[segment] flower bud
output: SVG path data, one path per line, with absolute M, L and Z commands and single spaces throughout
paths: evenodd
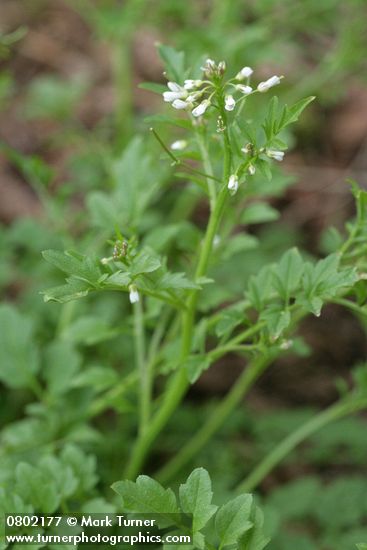
M 209 106 L 210 105 L 210 101 L 207 99 L 203 101 L 200 104 L 192 110 L 192 114 L 194 117 L 198 117 L 203 115 Z
M 177 100 L 173 101 L 172 105 L 174 108 L 179 110 L 188 108 L 190 105 L 191 104 L 186 101 L 184 101 L 180 99 L 175 99 Z
M 250 94 L 253 90 L 254 89 L 250 86 L 239 84 L 237 86 L 236 84 L 236 89 L 245 95 L 246 95 Z
M 248 143 L 240 150 L 245 154 L 253 154 L 254 147 L 252 143 Z
M 253 73 L 253 69 L 251 67 L 245 66 L 247 67 L 243 67 L 236 76 L 236 80 L 243 80 L 246 78 L 250 77 Z
M 136 286 L 134 285 L 130 285 L 129 288 L 129 299 L 131 304 L 133 304 L 139 302 L 140 298 L 139 293 Z
M 184 87 L 186 90 L 190 90 L 194 88 L 200 87 L 202 85 L 202 81 L 200 80 L 195 80 L 189 79 L 184 81 Z
M 229 178 L 227 186 L 231 194 L 232 195 L 233 195 L 237 192 L 238 188 L 238 179 L 237 175 L 233 174 Z
M 267 148 L 266 153 L 268 157 L 278 161 L 282 161 L 284 157 L 284 152 L 270 149 L 268 149 Z
M 214 75 L 217 69 L 216 65 L 214 61 L 214 60 L 208 58 L 205 62 L 205 65 L 202 67 L 201 68 L 204 72 L 205 75 L 210 78 L 211 77 Z
M 178 83 L 169 81 L 168 83 L 167 81 L 167 86 L 171 91 L 178 92 L 182 91 L 182 88 Z
M 118 260 L 121 258 L 126 256 L 127 251 L 128 247 L 128 243 L 125 241 L 116 241 L 114 245 L 113 252 L 113 260 Z
M 165 102 L 172 102 L 176 100 L 177 99 L 183 99 L 187 96 L 187 92 L 183 87 L 178 84 L 174 82 L 168 82 L 167 85 L 169 89 L 170 90 L 163 93 L 163 98 Z
M 218 72 L 221 76 L 222 75 L 224 74 L 226 69 L 226 65 L 225 61 L 220 61 L 218 65 Z
M 187 141 L 185 140 L 178 140 L 174 142 L 173 142 L 170 147 L 173 150 L 178 150 L 176 151 L 184 150 L 187 146 Z
M 265 92 L 272 87 L 278 85 L 280 82 L 280 77 L 279 77 L 275 75 L 273 76 L 267 80 L 258 84 L 257 89 L 260 92 Z
M 165 102 L 173 102 L 174 100 L 181 99 L 183 96 L 182 92 L 167 91 L 163 93 L 163 98 Z
M 251 163 L 248 167 L 248 171 L 250 175 L 254 175 L 256 171 L 255 165 L 254 167 Z
M 226 95 L 225 98 L 225 109 L 228 111 L 233 111 L 235 107 L 236 103 L 232 95 Z

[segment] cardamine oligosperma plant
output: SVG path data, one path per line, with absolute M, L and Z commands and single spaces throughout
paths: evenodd
M 314 98 L 308 97 L 291 106 L 281 105 L 273 93 L 282 83 L 282 76 L 271 75 L 259 82 L 254 69 L 246 66 L 230 75 L 225 63 L 208 59 L 190 72 L 186 71 L 184 54 L 162 45 L 158 49 L 164 62 L 167 87 L 149 83 L 141 86 L 161 94 L 168 105 L 167 114 L 149 117 L 153 138 L 147 148 L 161 147 L 163 160 L 153 157 L 140 139 L 133 140 L 123 155 L 115 188 L 109 195 L 96 193 L 89 202 L 89 208 L 108 224 L 105 248 L 93 256 L 73 251 L 45 251 L 43 258 L 68 275 L 65 284 L 45 291 L 45 300 L 64 303 L 98 292 L 116 292 L 116 298 L 129 304 L 130 313 L 125 324 L 134 350 L 134 369 L 125 366 L 121 374 L 120 393 L 136 400 L 137 431 L 135 443 L 130 453 L 124 457 L 125 469 L 121 476 L 131 481 L 118 482 L 114 487 L 122 497 L 124 510 L 144 513 L 155 508 L 177 511 L 174 494 L 144 475 L 133 481 L 148 466 L 149 453 L 190 387 L 214 362 L 232 353 L 243 358 L 243 372 L 225 397 L 190 440 L 153 475 L 162 483 L 174 479 L 225 422 L 263 372 L 282 354 L 303 354 L 306 349 L 297 332 L 301 320 L 309 314 L 320 316 L 325 303 L 336 303 L 360 315 L 366 313 L 366 244 L 367 194 L 354 183 L 352 188 L 357 204 L 357 217 L 346 227 L 347 237 L 335 237 L 332 253 L 317 261 L 310 261 L 295 248 L 288 250 L 276 262 L 264 266 L 251 276 L 246 266 L 246 254 L 259 246 L 257 239 L 244 230 L 252 221 L 265 222 L 277 218 L 277 212 L 263 198 L 281 195 L 286 185 L 276 164 L 284 158 L 290 127 Z M 221 514 L 215 535 L 210 527 L 204 539 L 205 527 L 215 512 L 211 504 L 210 480 L 204 470 L 195 470 L 180 493 L 181 510 L 195 514 L 202 505 L 204 516 L 196 521 L 195 545 L 200 548 L 238 544 L 238 548 L 259 550 L 267 544 L 261 535 L 262 520 L 247 496 L 236 497 Z M 244 491 L 252 490 L 273 467 L 301 440 L 327 422 L 366 407 L 366 370 L 361 366 L 355 377 L 355 388 L 346 391 L 332 409 L 303 429 L 297 437 L 284 445 L 240 485 Z M 208 210 L 206 227 L 200 227 L 192 221 L 196 207 L 206 201 Z M 101 395 L 94 410 L 96 415 L 109 407 Z M 163 134 L 172 126 L 178 128 L 167 144 Z M 236 529 L 229 520 L 237 512 L 240 519 Z M 173 175 L 186 183 L 171 187 Z

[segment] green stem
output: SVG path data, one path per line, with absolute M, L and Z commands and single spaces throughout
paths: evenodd
M 170 309 L 168 309 L 162 311 L 159 321 L 158 321 L 150 341 L 147 357 L 150 365 L 154 365 L 156 356 L 167 326 L 171 313 Z
M 214 175 L 207 147 L 204 140 L 202 135 L 198 129 L 197 134 L 197 140 L 199 148 L 201 152 L 203 163 L 204 169 L 209 177 L 206 178 L 207 180 L 208 191 L 209 193 L 211 210 L 213 210 L 215 205 L 216 199 L 216 188 L 215 183 L 212 179 Z
M 263 461 L 255 468 L 245 480 L 238 485 L 236 491 L 241 492 L 250 492 L 259 485 L 264 478 L 298 445 L 307 438 L 331 422 L 358 411 L 367 407 L 367 398 L 363 398 L 357 399 L 352 397 L 346 400 L 339 401 L 315 416 L 295 431 L 289 435 L 275 447 L 271 453 L 265 457 Z
M 232 412 L 262 373 L 273 360 L 275 356 L 262 356 L 251 363 L 244 371 L 235 383 L 230 391 L 220 404 L 216 408 L 214 412 L 202 426 L 194 436 L 179 452 L 172 460 L 161 469 L 155 477 L 161 482 L 165 483 L 170 479 L 188 462 L 202 449 L 211 438 L 221 427 Z
M 180 360 L 182 365 L 173 377 L 163 397 L 161 406 L 143 434 L 139 435 L 125 470 L 125 477 L 134 478 L 140 470 L 148 452 L 153 442 L 164 427 L 181 401 L 189 386 L 189 382 L 184 365 L 186 359 L 191 349 L 196 308 L 198 296 L 198 290 L 193 290 L 189 295 L 186 309 L 182 314 L 182 339 Z M 229 178 L 231 167 L 231 150 L 227 126 L 226 114 L 224 108 L 224 100 L 222 97 L 221 114 L 226 127 L 223 133 L 225 151 L 224 155 L 223 178 L 224 184 L 221 189 L 211 212 L 195 275 L 196 280 L 205 275 L 208 267 L 214 238 L 221 220 L 228 192 L 226 184 Z
M 177 165 L 203 177 L 220 183 L 220 180 L 213 175 L 211 169 L 207 170 L 207 173 L 198 170 L 186 162 L 182 160 L 175 156 L 172 152 L 166 145 L 154 128 L 149 128 L 155 138 L 167 154 L 173 161 L 172 165 Z M 204 164 L 205 167 L 205 161 Z
M 56 335 L 60 337 L 62 334 L 71 323 L 75 308 L 76 303 L 75 301 L 71 301 L 62 305 L 56 329 Z
M 140 401 L 139 406 L 139 434 L 144 432 L 149 421 L 150 413 L 151 391 L 151 378 L 150 378 L 146 362 L 145 351 L 145 336 L 142 297 L 133 305 L 134 321 L 134 332 L 135 354 L 136 367 L 139 374 L 140 384 L 140 388 L 139 397 Z
M 167 422 L 185 394 L 189 385 L 185 368 L 180 368 L 173 377 L 163 397 L 163 401 L 160 408 L 153 418 L 144 434 L 139 437 L 134 448 L 129 462 L 125 471 L 125 476 L 129 478 L 134 478 L 139 471 L 144 461 L 150 447 Z M 220 221 L 227 195 L 227 190 L 224 186 L 219 195 L 215 208 L 210 217 L 201 253 L 196 272 L 196 278 L 202 277 L 205 273 L 209 262 L 213 239 Z M 198 290 L 193 290 L 190 295 L 187 304 L 187 310 L 183 312 L 182 329 L 181 362 L 183 363 L 190 352 L 191 346 L 194 320 L 198 294 Z
M 342 298 L 334 298 L 331 302 L 340 305 L 348 309 L 357 315 L 362 316 L 367 316 L 367 308 L 363 309 L 364 306 L 360 306 L 354 302 L 351 302 L 353 301 Z
M 223 121 L 224 129 L 223 133 L 224 143 L 224 171 L 223 169 L 224 177 L 224 181 L 225 185 L 227 185 L 230 174 L 231 176 L 232 155 L 230 142 L 227 124 L 228 124 L 226 112 L 223 105 L 222 105 L 220 109 L 221 115 Z

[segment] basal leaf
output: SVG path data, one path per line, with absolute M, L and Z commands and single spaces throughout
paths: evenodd
M 181 507 L 184 512 L 193 515 L 193 531 L 194 533 L 202 529 L 215 512 L 217 510 L 217 506 L 211 504 L 213 493 L 211 487 L 211 481 L 208 472 L 202 468 L 198 468 L 191 473 L 186 482 L 180 486 L 179 493 Z
M 119 494 L 122 498 L 122 505 L 124 510 L 137 513 L 159 514 L 161 518 L 159 521 L 161 526 L 169 526 L 175 524 L 175 519 L 172 515 L 180 513 L 174 493 L 171 489 L 165 489 L 156 481 L 149 477 L 141 474 L 134 483 L 128 480 L 115 482 L 112 486 L 113 490 Z
M 70 343 L 55 341 L 47 347 L 45 354 L 45 365 L 43 373 L 48 387 L 48 392 L 52 395 L 60 395 L 64 393 L 68 390 L 73 379 L 80 367 L 81 363 L 81 358 L 79 354 Z
M 31 319 L 21 314 L 12 305 L 2 304 L 0 308 L 0 380 L 6 385 L 11 388 L 29 388 L 33 386 L 35 374 L 38 372 L 40 365 L 38 350 L 34 341 L 34 325 Z
M 263 550 L 267 546 L 271 539 L 264 534 L 264 517 L 262 512 L 258 506 L 253 511 L 250 518 L 253 523 L 253 527 L 242 536 L 239 542 L 238 547 L 239 550 Z
M 16 475 L 15 490 L 25 502 L 32 504 L 36 512 L 47 513 L 52 513 L 56 511 L 61 501 L 61 495 L 57 488 L 55 481 L 51 480 L 48 475 L 37 468 L 25 462 L 19 462 L 16 468 Z

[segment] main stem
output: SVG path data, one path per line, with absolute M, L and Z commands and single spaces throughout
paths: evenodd
M 357 399 L 352 397 L 347 400 L 343 400 L 334 404 L 311 419 L 294 432 L 288 436 L 276 446 L 270 454 L 265 457 L 265 458 L 236 489 L 237 492 L 250 492 L 259 485 L 259 484 L 269 473 L 276 466 L 299 444 L 314 433 L 331 422 L 358 411 L 367 407 L 367 398 L 361 398 Z
M 193 290 L 189 296 L 186 309 L 183 314 L 182 321 L 182 338 L 180 358 L 181 366 L 173 377 L 164 395 L 162 404 L 145 431 L 139 435 L 124 473 L 126 478 L 134 478 L 140 471 L 150 447 L 175 410 L 185 394 L 189 386 L 189 381 L 184 367 L 184 363 L 191 350 L 193 331 L 198 294 L 198 290 Z M 214 238 L 220 222 L 228 193 L 226 185 L 230 174 L 231 164 L 231 151 L 227 127 L 223 133 L 224 141 L 224 156 L 223 179 L 224 183 L 212 208 L 203 244 L 194 278 L 198 279 L 206 274 Z M 220 112 L 226 128 L 226 114 L 224 110 L 224 101 L 222 98 Z
M 134 478 L 140 470 L 146 455 L 151 445 L 167 422 L 186 392 L 189 384 L 185 368 L 182 366 L 175 374 L 164 395 L 162 404 L 145 431 L 138 438 L 127 467 L 125 471 L 125 477 L 130 478 Z M 227 190 L 224 186 L 219 194 L 215 208 L 211 214 L 208 225 L 199 261 L 196 272 L 196 278 L 202 277 L 205 273 L 209 262 L 212 244 L 221 216 L 227 194 Z M 180 359 L 182 364 L 190 353 L 198 291 L 194 290 L 190 295 L 185 312 L 183 313 L 182 326 L 182 339 Z
M 155 477 L 161 482 L 165 483 L 170 479 L 188 462 L 203 448 L 210 439 L 221 427 L 225 421 L 254 383 L 269 364 L 273 358 L 268 356 L 263 356 L 253 361 L 244 371 L 235 383 L 228 394 L 194 436 L 166 466 L 161 469 Z

